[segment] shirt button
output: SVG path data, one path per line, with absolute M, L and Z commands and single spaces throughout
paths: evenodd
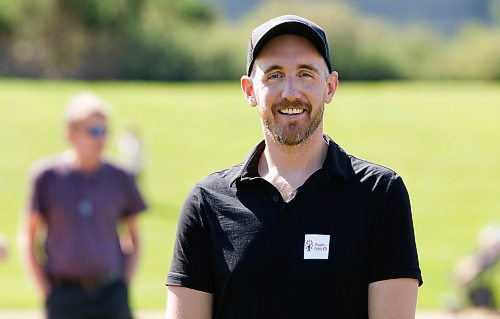
M 273 198 L 273 199 L 275 202 L 279 202 L 280 201 L 280 197 L 277 195 L 276 194 Z

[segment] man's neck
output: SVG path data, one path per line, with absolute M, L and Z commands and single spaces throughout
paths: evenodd
M 295 190 L 299 187 L 316 171 L 322 167 L 324 160 L 326 156 L 328 147 L 324 138 L 321 130 L 318 130 L 305 141 L 297 145 L 291 146 L 283 145 L 273 140 L 268 136 L 265 137 L 266 147 L 259 161 L 259 174 L 275 186 L 280 192 L 285 200 L 291 196 Z
M 96 158 L 95 157 L 89 158 L 91 157 L 85 157 L 72 150 L 66 154 L 68 162 L 69 162 L 71 167 L 76 170 L 85 173 L 93 173 L 101 166 L 102 162 L 100 157 Z

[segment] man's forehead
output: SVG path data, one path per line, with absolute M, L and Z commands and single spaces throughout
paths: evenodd
M 96 124 L 107 123 L 107 117 L 102 114 L 98 113 L 92 113 L 84 118 L 76 121 L 74 123 L 78 125 L 89 125 Z

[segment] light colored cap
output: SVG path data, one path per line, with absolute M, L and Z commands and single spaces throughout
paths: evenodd
M 66 109 L 65 117 L 65 121 L 67 124 L 79 122 L 87 118 L 92 115 L 97 114 L 101 115 L 107 118 L 110 114 L 109 107 L 97 96 L 91 92 L 87 91 L 88 92 L 83 92 L 77 95 L 71 100 Z

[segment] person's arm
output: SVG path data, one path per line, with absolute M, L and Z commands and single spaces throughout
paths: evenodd
M 369 285 L 368 296 L 368 301 L 369 319 L 414 319 L 416 307 L 418 288 L 418 282 L 416 279 L 406 278 L 402 278 L 398 279 L 393 279 L 374 282 Z
M 212 319 L 212 310 L 213 296 L 212 294 L 196 290 L 178 286 L 169 286 L 167 296 L 167 319 Z
M 137 223 L 135 215 L 129 217 L 124 220 L 125 226 L 125 234 L 121 237 L 122 248 L 126 256 L 126 262 L 124 272 L 124 279 L 127 284 L 129 284 L 135 272 L 138 259 L 139 255 L 140 248 Z
M 7 245 L 2 235 L 0 233 L 0 261 L 1 261 L 5 260 L 8 256 L 8 250 Z
M 208 219 L 202 207 L 201 187 L 197 186 L 190 191 L 183 204 L 178 222 L 172 260 L 166 282 L 168 287 L 167 298 L 167 319 L 212 319 L 213 297 L 217 292 L 215 288 L 215 261 Z M 205 205 L 205 209 L 210 208 Z
M 40 213 L 36 212 L 31 212 L 26 214 L 19 238 L 19 248 L 25 264 L 28 270 L 33 277 L 42 297 L 46 299 L 51 288 L 50 282 L 47 277 L 42 266 L 37 259 L 37 248 L 39 245 L 39 241 L 40 235 L 45 226 L 43 219 Z

